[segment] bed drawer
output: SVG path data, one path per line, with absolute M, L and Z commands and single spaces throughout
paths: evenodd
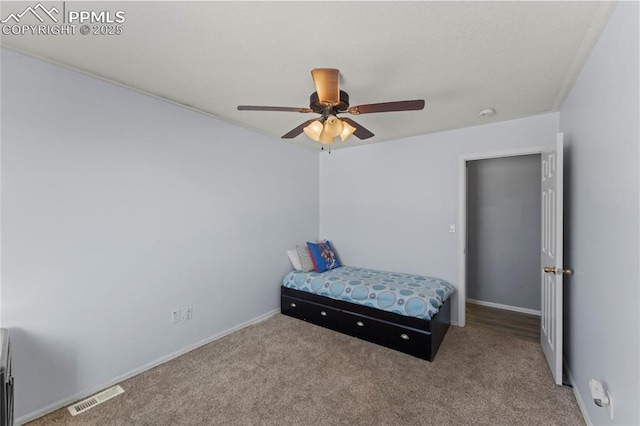
M 298 318 L 319 325 L 336 330 L 340 327 L 340 310 L 331 308 L 311 302 L 298 299 L 282 295 L 281 298 L 281 313 Z
M 349 312 L 343 311 L 341 319 L 342 323 L 342 329 L 345 333 L 407 353 L 426 359 L 430 359 L 431 345 L 431 338 L 430 333 L 379 320 Z

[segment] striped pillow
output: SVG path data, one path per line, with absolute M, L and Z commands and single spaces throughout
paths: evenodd
M 301 262 L 302 272 L 310 272 L 315 270 L 315 268 L 308 249 L 306 246 L 301 247 L 297 245 L 296 250 Z

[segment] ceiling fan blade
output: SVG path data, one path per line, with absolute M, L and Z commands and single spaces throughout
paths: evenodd
M 340 104 L 339 81 L 339 70 L 330 68 L 318 68 L 311 71 L 318 96 L 320 102 L 325 103 L 330 106 L 334 106 Z
M 379 103 L 362 105 L 350 107 L 347 112 L 355 115 L 372 113 L 387 112 L 401 111 L 422 110 L 425 105 L 425 100 L 409 100 L 407 101 L 403 101 Z
M 344 121 L 352 126 L 357 129 L 356 130 L 353 134 L 360 139 L 367 139 L 374 136 L 374 134 L 364 127 L 353 120 L 348 118 L 340 117 L 340 120 Z
M 310 113 L 314 111 L 310 108 L 294 107 L 287 107 L 265 106 L 238 105 L 237 110 L 258 111 L 272 111 L 289 112 Z
M 290 131 L 284 135 L 283 134 L 282 138 L 287 139 L 291 139 L 296 137 L 301 134 L 304 130 L 305 127 L 312 123 L 316 119 L 311 119 L 313 120 L 308 120 Z

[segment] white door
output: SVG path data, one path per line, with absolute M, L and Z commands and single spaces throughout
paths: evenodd
M 558 133 L 556 146 L 548 152 L 542 153 L 542 198 L 541 281 L 541 344 L 556 384 L 562 385 L 563 313 L 563 275 L 572 273 L 569 269 L 563 269 L 563 133 Z

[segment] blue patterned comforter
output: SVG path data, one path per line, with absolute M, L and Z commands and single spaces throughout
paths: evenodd
M 340 300 L 372 307 L 406 316 L 430 319 L 437 313 L 439 308 L 454 291 L 454 287 L 445 281 L 435 278 L 399 273 L 385 272 L 345 266 L 320 273 L 293 271 L 286 275 L 282 286 Z

